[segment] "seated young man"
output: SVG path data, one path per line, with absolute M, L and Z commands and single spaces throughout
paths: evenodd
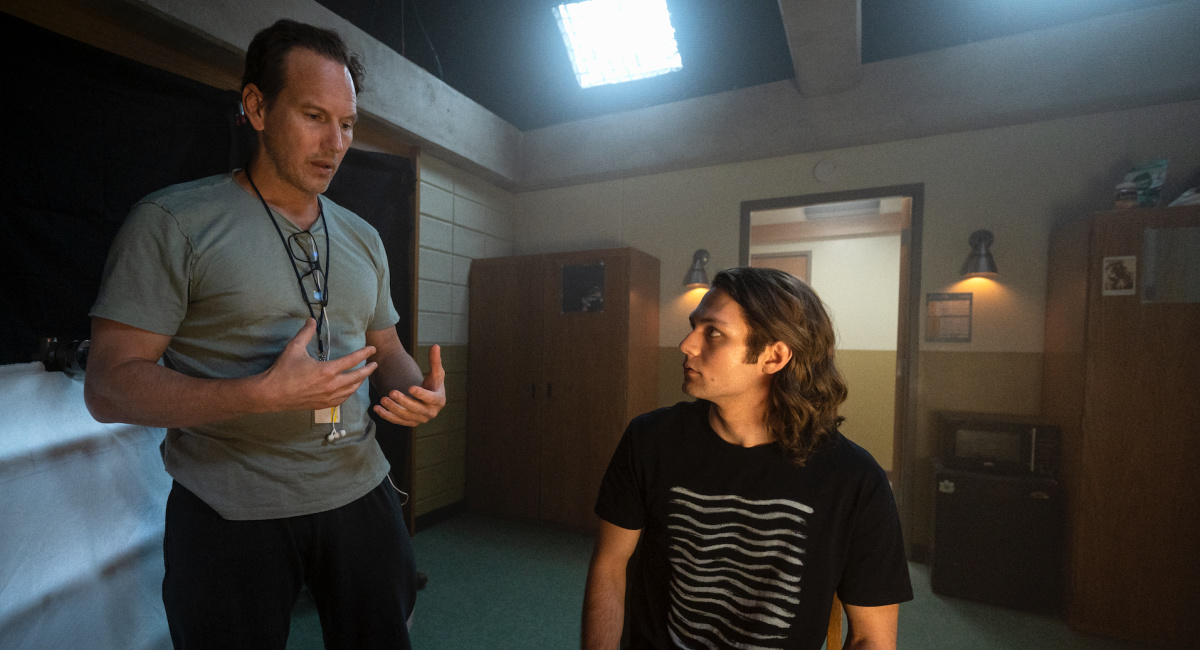
M 771 269 L 737 268 L 720 272 L 690 319 L 692 330 L 679 346 L 685 355 L 683 391 L 697 399 L 643 415 L 630 422 L 606 473 L 595 510 L 602 520 L 588 576 L 583 613 L 583 648 L 617 648 L 624 623 L 627 563 L 640 542 L 640 561 L 628 587 L 630 648 L 748 648 L 819 649 L 824 641 L 835 592 L 844 603 L 850 628 L 845 648 L 896 648 L 898 603 L 912 598 L 898 515 L 886 474 L 866 451 L 838 433 L 838 409 L 848 392 L 834 363 L 835 335 L 824 305 L 808 285 L 785 273 Z

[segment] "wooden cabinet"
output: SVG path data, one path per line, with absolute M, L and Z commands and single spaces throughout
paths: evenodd
M 1069 551 L 1067 609 L 1068 624 L 1078 629 L 1169 647 L 1193 647 L 1200 634 L 1200 619 L 1193 611 L 1200 595 L 1200 342 L 1200 206 L 1106 212 L 1055 230 L 1050 243 L 1043 386 L 1043 413 L 1062 427 L 1063 476 L 1067 493 Z
M 593 510 L 601 479 L 626 424 L 633 417 L 657 407 L 659 260 L 633 248 L 474 260 L 470 272 L 466 496 L 468 507 L 476 511 L 591 530 L 599 523 Z

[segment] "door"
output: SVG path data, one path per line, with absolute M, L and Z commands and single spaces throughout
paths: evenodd
M 810 274 L 809 274 L 811 251 L 799 251 L 786 253 L 754 255 L 751 256 L 750 265 L 754 267 L 765 268 L 772 268 L 784 271 L 805 282 L 811 284 Z

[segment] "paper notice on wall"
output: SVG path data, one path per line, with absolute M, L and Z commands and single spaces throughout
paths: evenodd
M 973 293 L 929 293 L 927 297 L 926 341 L 955 342 L 970 342 L 971 338 Z

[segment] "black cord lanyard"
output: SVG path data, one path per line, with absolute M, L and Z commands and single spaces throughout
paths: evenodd
M 327 361 L 327 352 L 324 348 L 322 333 L 322 327 L 325 320 L 325 304 L 322 305 L 322 318 L 317 318 L 303 284 L 302 276 L 296 268 L 294 258 L 280 227 L 268 205 L 253 180 L 247 166 L 244 171 L 251 186 L 260 200 L 279 237 L 290 265 L 296 277 L 302 298 L 312 318 L 316 321 L 319 361 Z M 321 289 L 324 293 L 323 298 L 328 298 L 330 265 L 329 249 L 329 228 L 324 216 L 323 207 L 318 196 L 318 203 L 319 217 L 322 223 L 326 237 L 326 265 L 323 271 L 325 284 Z M 317 260 L 316 265 L 320 269 L 320 264 Z

